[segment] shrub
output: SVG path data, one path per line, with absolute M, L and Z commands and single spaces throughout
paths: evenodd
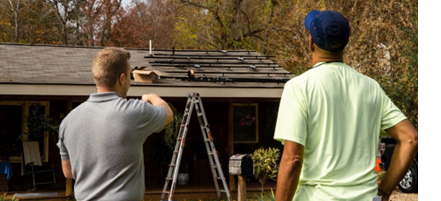
M 278 165 L 277 161 L 279 160 L 280 154 L 280 150 L 277 148 L 269 148 L 267 149 L 257 149 L 252 155 L 253 164 L 254 168 L 254 176 L 258 179 L 262 186 L 262 196 L 264 189 L 264 185 L 268 179 L 276 180 L 277 176 L 278 169 Z

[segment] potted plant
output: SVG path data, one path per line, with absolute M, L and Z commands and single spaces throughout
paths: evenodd
M 182 113 L 176 113 L 173 117 L 173 121 L 165 127 L 165 131 L 164 138 L 163 138 L 165 142 L 170 149 L 174 150 L 176 142 L 176 139 L 179 131 L 183 116 Z

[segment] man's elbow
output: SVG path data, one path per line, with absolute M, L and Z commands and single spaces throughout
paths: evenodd
M 418 146 L 418 133 L 416 132 L 415 131 L 412 135 L 411 134 L 407 140 L 407 143 L 411 144 L 412 146 L 417 148 Z
M 405 143 L 411 146 L 416 147 L 418 146 L 418 133 L 416 129 L 409 123 L 408 129 L 402 132 L 407 134 L 403 136 L 405 136 L 401 141 L 401 143 Z
M 418 133 L 415 131 L 411 132 L 409 132 L 405 137 L 398 141 L 398 142 L 400 145 L 405 147 L 405 149 L 413 150 L 412 151 L 412 155 L 416 155 L 418 151 Z
M 65 178 L 69 179 L 73 179 L 73 176 L 71 172 L 69 171 L 63 170 L 63 175 L 64 173 Z
M 64 174 L 65 178 L 69 179 L 73 179 L 73 175 L 71 174 Z
M 303 164 L 303 159 L 301 158 L 294 158 L 290 160 L 289 159 L 288 164 L 295 169 L 301 169 Z
M 303 164 L 303 159 L 302 157 L 297 155 L 298 156 L 286 157 L 283 161 L 287 167 L 289 167 L 294 170 L 297 169 L 301 169 Z
M 166 125 L 171 123 L 173 120 L 173 113 L 170 108 L 167 112 L 167 114 Z
M 73 177 L 72 173 L 70 160 L 66 159 L 68 160 L 62 160 L 62 170 L 65 177 L 69 179 L 73 179 Z

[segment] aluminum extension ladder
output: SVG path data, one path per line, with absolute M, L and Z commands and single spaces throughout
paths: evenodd
M 176 186 L 177 177 L 179 169 L 188 129 L 188 126 L 190 122 L 192 111 L 195 106 L 202 133 L 206 147 L 210 164 L 210 167 L 212 171 L 213 178 L 219 200 L 221 197 L 221 192 L 226 193 L 228 200 L 232 201 L 229 190 L 227 185 L 226 180 L 222 171 L 210 131 L 210 126 L 207 121 L 201 98 L 198 93 L 194 93 L 191 95 L 189 94 L 184 113 L 178 134 L 177 140 L 168 172 L 165 182 L 164 188 L 162 192 L 161 200 L 164 200 L 165 194 L 168 194 L 168 201 L 172 201 Z M 224 188 L 224 190 L 220 190 L 219 187 L 218 180 L 221 180 Z M 169 188 L 169 183 L 171 180 L 171 185 Z

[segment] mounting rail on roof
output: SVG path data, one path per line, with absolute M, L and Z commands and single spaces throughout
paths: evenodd
M 215 55 L 211 54 L 207 55 L 203 55 L 185 54 L 176 55 L 164 54 L 156 54 L 152 57 L 148 56 L 144 56 L 144 58 L 160 58 L 166 56 L 170 56 L 166 58 L 168 58 L 185 57 L 205 57 L 203 58 L 210 57 L 214 57 L 233 58 L 242 57 L 247 58 L 264 57 L 268 58 L 272 57 L 276 57 L 272 55 L 261 55 L 257 56 L 249 55 L 251 56 L 239 55 Z
M 257 52 L 253 50 L 193 50 L 185 49 L 181 50 L 171 49 L 161 49 L 161 51 L 167 51 L 184 52 L 216 52 L 220 53 L 227 52 L 227 53 L 232 52 Z
M 217 62 L 215 63 L 207 61 L 183 61 L 165 60 L 156 60 L 148 62 L 153 65 L 154 64 L 210 64 L 214 65 L 225 64 L 231 65 L 229 64 L 239 64 L 241 65 L 246 64 L 255 65 L 253 64 L 260 65 L 258 64 L 272 65 L 276 65 L 275 63 L 271 62 L 259 62 L 261 61 L 255 62 L 238 62 Z
M 262 61 L 263 59 L 267 59 L 273 56 L 243 56 L 227 57 L 225 56 L 221 57 L 214 55 L 209 56 L 199 55 L 185 56 L 179 55 L 179 57 L 175 56 L 171 57 L 161 56 L 149 57 L 151 56 L 146 56 L 143 58 L 149 58 L 149 59 L 153 58 L 158 59 L 163 59 L 182 60 L 236 60 L 240 61 L 253 60 L 258 60 Z
M 220 71 L 204 71 L 202 72 L 198 72 L 196 73 L 211 74 L 244 74 L 248 74 L 251 72 L 246 72 L 242 71 L 242 72 Z M 272 72 L 256 71 L 258 72 L 253 72 L 253 74 L 268 74 L 269 77 L 271 73 L 275 75 L 280 74 L 284 76 L 285 76 L 292 73 L 286 72 Z M 188 71 L 182 70 L 180 71 L 176 70 L 176 71 L 171 70 L 169 71 L 165 71 L 165 73 L 169 73 L 173 74 L 180 73 L 188 73 Z
M 225 76 L 213 77 L 199 77 L 179 76 L 161 76 L 161 78 L 169 78 L 180 79 L 183 81 L 204 82 L 222 82 L 220 83 L 230 82 L 234 83 L 235 82 L 249 82 L 268 83 L 277 83 L 277 84 L 281 83 L 285 83 L 291 79 L 289 78 L 230 78 Z

